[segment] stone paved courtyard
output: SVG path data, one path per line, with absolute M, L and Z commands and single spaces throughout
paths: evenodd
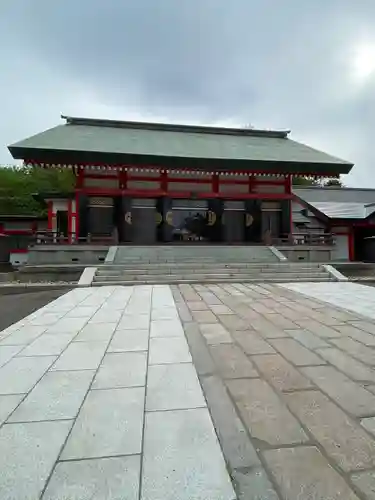
M 0 333 L 0 499 L 136 500 L 329 499 L 375 499 L 375 289 L 349 283 L 286 284 L 282 285 L 240 284 L 81 288 L 68 292 Z

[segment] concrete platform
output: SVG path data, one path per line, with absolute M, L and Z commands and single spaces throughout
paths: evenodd
M 111 499 L 267 500 L 303 498 L 362 499 L 372 500 L 375 483 L 375 289 L 350 283 L 272 284 L 226 283 L 222 284 L 118 286 L 73 289 L 0 332 L 0 499 L 96 500 Z

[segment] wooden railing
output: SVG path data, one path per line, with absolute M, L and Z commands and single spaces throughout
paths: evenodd
M 31 240 L 31 246 L 40 245 L 66 245 L 75 244 L 106 245 L 110 245 L 114 244 L 114 237 L 109 235 L 94 235 L 88 234 L 87 237 L 77 237 L 75 233 L 59 234 L 55 232 L 51 231 L 37 231 L 33 236 Z
M 113 245 L 117 244 L 115 236 L 108 235 L 94 235 L 88 234 L 87 237 L 76 237 L 76 233 L 60 234 L 50 231 L 38 231 L 33 235 L 29 236 L 30 240 L 30 246 L 41 245 L 61 245 L 76 244 L 107 245 Z M 263 244 L 269 245 L 292 246 L 331 246 L 335 245 L 335 236 L 329 233 L 292 233 L 294 234 L 285 235 L 279 238 L 270 238 L 264 239 Z M 252 244 L 249 242 L 242 242 L 247 245 Z
M 335 245 L 335 237 L 330 233 L 295 233 L 287 235 L 280 238 L 272 239 L 273 244 L 278 245 L 293 245 L 301 246 L 299 245 L 322 246 L 331 246 Z

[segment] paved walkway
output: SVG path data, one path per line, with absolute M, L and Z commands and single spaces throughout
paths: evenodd
M 375 319 L 375 312 L 374 301 L 375 293 L 373 287 L 365 286 L 360 284 L 348 282 L 328 282 L 324 283 L 294 283 L 279 285 L 303 294 L 308 296 L 348 310 L 361 315 Z
M 375 499 L 375 323 L 372 318 L 375 307 L 375 289 L 349 284 L 324 283 L 298 288 L 294 285 L 247 285 L 243 284 L 76 288 L 0 333 L 0 499 L 126 500 L 214 500 L 341 499 Z M 356 310 L 356 300 L 367 306 Z M 343 303 L 346 309 L 334 306 Z

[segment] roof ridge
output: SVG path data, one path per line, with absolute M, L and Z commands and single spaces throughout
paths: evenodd
M 375 193 L 375 188 L 361 188 L 342 186 L 343 187 L 335 186 L 320 186 L 296 185 L 292 187 L 293 191 L 296 190 L 306 190 L 308 189 L 315 190 L 334 191 L 332 190 L 339 191 L 374 191 Z
M 186 124 L 178 124 L 158 122 L 153 122 L 133 121 L 80 117 L 61 115 L 61 118 L 66 120 L 66 125 L 81 125 L 107 127 L 120 128 L 132 128 L 152 130 L 157 130 L 181 132 L 188 132 L 212 134 L 255 136 L 261 136 L 275 138 L 286 138 L 291 130 L 276 130 L 260 129 L 240 127 L 232 127 Z

